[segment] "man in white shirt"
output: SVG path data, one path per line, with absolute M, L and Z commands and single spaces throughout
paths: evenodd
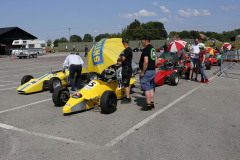
M 191 59 L 190 72 L 188 81 L 189 80 L 193 77 L 192 76 L 193 69 L 195 66 L 196 64 L 196 73 L 195 71 L 196 75 L 196 78 L 192 79 L 193 81 L 197 81 L 197 79 L 199 68 L 199 56 L 200 50 L 198 45 L 199 41 L 198 39 L 195 39 L 195 44 L 194 44 L 190 47 Z
M 83 63 L 83 61 L 79 55 L 74 55 L 76 54 L 72 53 L 71 54 L 67 56 L 63 64 L 63 73 L 65 73 L 65 69 L 69 66 L 69 77 L 71 86 L 71 90 L 74 91 L 76 91 L 75 87 L 74 78 L 74 74 L 77 73 L 76 81 L 77 83 L 77 89 L 80 89 L 81 83 L 81 75 Z

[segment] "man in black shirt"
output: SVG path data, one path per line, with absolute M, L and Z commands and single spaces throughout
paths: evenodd
M 150 39 L 148 37 L 144 37 L 141 41 L 142 45 L 146 48 L 143 49 L 141 57 L 140 56 L 139 66 L 142 71 L 140 74 L 141 81 L 140 79 L 142 89 L 145 93 L 146 100 L 147 102 L 147 106 L 143 106 L 141 109 L 142 111 L 146 111 L 154 109 L 154 87 L 155 71 L 155 67 L 157 63 L 157 58 L 156 51 L 150 43 Z
M 118 59 L 118 62 L 122 62 L 122 81 L 124 88 L 125 86 L 126 98 L 122 100 L 122 103 L 127 104 L 127 103 L 131 103 L 130 92 L 130 88 L 129 86 L 130 80 L 132 76 L 132 56 L 133 58 L 132 50 L 129 46 L 128 44 L 128 40 L 127 39 L 123 39 L 122 42 L 125 48 L 124 53 L 121 58 Z

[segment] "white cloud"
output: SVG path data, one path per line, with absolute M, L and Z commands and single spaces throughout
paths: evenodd
M 155 6 L 158 6 L 158 2 L 153 2 L 151 3 Z
M 174 21 L 180 23 L 184 23 L 184 19 L 182 18 L 176 17 L 175 16 Z
M 160 22 L 165 23 L 163 22 L 168 22 L 168 19 L 166 18 L 162 18 L 158 20 Z
M 200 16 L 210 16 L 211 14 L 209 10 L 202 10 L 192 9 L 188 9 L 186 10 L 178 10 L 179 15 L 183 17 Z
M 160 6 L 160 10 L 161 9 L 163 13 L 169 13 L 171 11 L 164 6 Z
M 128 19 L 140 18 L 141 17 L 153 17 L 157 15 L 155 12 L 148 12 L 147 10 L 143 9 L 135 13 L 130 13 L 119 15 L 120 17 Z
M 220 6 L 220 9 L 227 11 L 228 10 L 233 10 L 239 8 L 239 5 L 234 5 L 236 6 L 231 5 L 233 6 Z

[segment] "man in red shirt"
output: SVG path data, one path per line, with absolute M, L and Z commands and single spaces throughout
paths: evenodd
M 198 82 L 203 83 L 209 83 L 208 77 L 207 76 L 204 70 L 205 66 L 206 52 L 205 47 L 203 45 L 199 45 L 200 52 L 199 55 L 199 64 L 201 75 L 201 81 Z

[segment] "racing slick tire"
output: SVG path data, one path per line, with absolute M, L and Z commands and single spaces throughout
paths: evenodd
M 217 65 L 220 66 L 221 66 L 221 59 L 218 59 Z
M 56 77 L 52 77 L 49 81 L 48 84 L 48 88 L 51 94 L 52 92 L 53 94 L 53 92 L 58 86 L 62 86 L 61 80 L 60 79 Z
M 170 76 L 170 84 L 174 86 L 178 85 L 179 79 L 178 73 L 176 72 L 172 72 Z
M 116 111 L 117 107 L 117 98 L 115 92 L 111 91 L 105 91 L 102 95 L 100 102 L 100 105 L 102 113 L 106 114 L 110 114 Z
M 211 63 L 212 62 L 208 61 L 206 63 L 206 70 L 210 70 L 211 68 Z
M 67 87 L 59 86 L 53 91 L 52 98 L 53 102 L 55 105 L 56 106 L 64 106 L 68 100 L 69 98 L 70 93 L 68 88 Z
M 25 75 L 21 80 L 21 85 L 22 85 L 31 80 L 32 78 L 33 80 L 33 76 L 29 75 Z
M 94 72 L 91 72 L 87 74 L 87 83 L 88 83 L 92 80 L 100 78 L 99 77 L 99 75 L 98 74 Z

